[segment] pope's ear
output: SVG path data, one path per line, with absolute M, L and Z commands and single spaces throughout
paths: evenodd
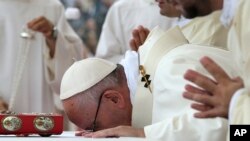
M 103 95 L 103 97 L 105 100 L 106 101 L 111 104 L 117 105 L 119 108 L 123 108 L 125 105 L 125 100 L 123 96 L 119 91 L 113 90 L 106 90 Z

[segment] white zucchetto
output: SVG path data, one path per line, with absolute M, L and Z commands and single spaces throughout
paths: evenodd
M 88 58 L 83 60 L 75 62 L 65 73 L 63 77 L 61 82 L 60 95 L 60 99 L 63 100 L 71 97 L 90 88 L 99 82 L 112 72 L 112 71 L 116 69 L 117 65 L 115 64 L 102 59 L 96 58 Z

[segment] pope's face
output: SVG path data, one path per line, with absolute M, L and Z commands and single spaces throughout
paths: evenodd
M 122 124 L 121 120 L 114 121 L 116 114 L 109 114 L 113 112 L 115 113 L 114 109 L 107 110 L 107 104 L 103 101 L 100 102 L 99 109 L 98 107 L 98 103 L 92 102 L 91 101 L 86 104 L 83 106 L 79 107 L 76 105 L 74 105 L 74 102 L 66 101 L 68 102 L 63 102 L 64 109 L 67 114 L 67 115 L 70 120 L 71 121 L 80 128 L 86 130 L 92 130 L 96 131 L 104 129 L 110 128 L 121 125 Z
M 74 100 L 64 100 L 63 103 L 64 109 L 70 120 L 76 125 L 80 128 L 86 130 L 96 131 L 100 130 L 114 127 L 122 125 L 131 125 L 131 120 L 132 106 L 129 98 L 124 98 L 120 96 L 118 96 L 118 94 L 107 93 L 103 93 L 100 97 L 98 101 L 98 102 L 90 98 L 86 97 L 85 96 L 86 102 L 83 104 L 79 104 L 81 105 L 75 104 L 80 101 Z

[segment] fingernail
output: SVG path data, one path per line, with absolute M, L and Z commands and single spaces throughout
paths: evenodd
M 189 70 L 188 69 L 184 75 L 184 78 L 190 80 L 188 79 L 192 79 L 193 78 L 195 73 L 193 72 L 195 71 Z
M 199 113 L 194 113 L 194 117 L 196 118 L 200 118 L 200 117 Z
M 192 87 L 188 84 L 186 84 L 184 88 L 187 90 L 188 90 Z
M 188 98 L 188 94 L 189 96 L 188 92 L 183 92 L 183 96 L 184 98 Z
M 200 61 L 200 62 L 204 64 L 204 63 L 208 63 L 212 61 L 211 60 L 208 56 L 205 56 L 201 58 Z

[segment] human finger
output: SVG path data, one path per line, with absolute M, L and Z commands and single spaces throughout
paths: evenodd
M 238 87 L 244 87 L 244 83 L 241 77 L 236 77 L 231 80 L 235 82 L 240 86 Z
M 185 86 L 185 90 L 192 93 L 202 94 L 206 94 L 211 95 L 209 93 L 204 90 L 201 89 L 197 87 L 193 86 L 189 84 L 188 84 L 186 85 Z
M 30 28 L 37 24 L 39 22 L 45 17 L 41 16 L 36 18 L 35 18 L 29 22 L 27 24 L 28 27 Z
M 79 131 L 75 132 L 75 136 L 85 136 L 83 135 L 88 134 L 92 132 L 85 130 L 81 130 L 83 131 Z
M 118 126 L 118 127 L 107 129 L 99 131 L 85 135 L 88 137 L 96 138 L 111 137 L 122 137 L 120 136 L 125 137 L 145 137 L 144 131 L 145 130 L 141 129 L 134 128 L 130 126 Z
M 197 102 L 212 106 L 214 106 L 216 104 L 213 99 L 212 96 L 208 95 L 204 95 L 193 93 L 188 92 L 184 92 L 183 95 L 184 98 Z
M 76 132 L 75 131 L 75 136 L 82 136 L 82 132 L 78 132 L 80 131 Z
M 230 78 L 224 70 L 215 62 L 211 59 L 208 57 L 207 56 L 203 57 L 200 61 L 201 63 L 204 67 L 217 81 L 217 82 L 221 82 L 225 80 L 230 80 Z
M 91 133 L 83 135 L 84 137 L 93 138 L 101 138 L 108 137 L 112 137 L 116 136 L 117 132 L 115 129 L 116 128 L 109 128 L 111 129 L 106 129 Z
M 52 36 L 52 32 L 53 32 L 51 27 L 51 29 L 45 26 L 43 27 L 41 27 L 38 32 L 39 32 L 43 33 L 45 37 L 51 37 Z
M 195 103 L 193 103 L 192 105 L 191 103 L 191 108 L 192 108 L 201 112 L 204 112 L 212 109 L 212 107 L 207 105 Z
M 29 27 L 31 29 L 35 31 L 41 31 L 41 29 L 43 29 L 45 25 L 46 27 L 45 21 L 41 21 L 43 20 L 36 22 L 36 23 Z
M 199 73 L 195 71 L 191 70 L 187 70 L 184 75 L 184 78 L 189 81 L 192 82 L 198 86 L 204 89 L 204 90 L 209 92 L 212 93 L 216 90 L 216 83 L 211 79 L 206 76 Z
M 140 40 L 140 41 L 142 45 L 145 41 L 148 35 L 144 28 L 145 27 L 139 26 L 138 28 Z
M 136 28 L 135 31 L 134 29 L 132 33 L 133 37 L 133 38 L 135 41 L 136 46 L 139 47 L 141 44 L 139 34 L 139 32 Z
M 144 28 L 144 32 L 145 32 L 147 36 L 149 35 L 150 31 L 148 28 Z
M 136 51 L 138 51 L 138 47 L 137 47 L 134 39 L 131 39 L 130 42 L 130 46 L 131 50 Z
M 194 114 L 194 117 L 199 118 L 212 118 L 220 116 L 220 115 L 215 107 L 214 109 L 213 107 L 213 109 L 206 111 L 202 112 L 198 112 Z

